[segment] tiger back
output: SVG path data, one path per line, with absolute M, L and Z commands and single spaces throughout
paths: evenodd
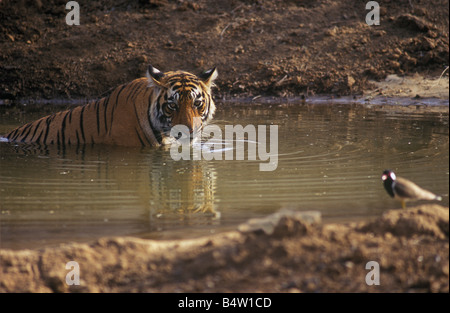
M 98 143 L 125 146 L 156 146 L 170 144 L 175 138 L 171 137 L 170 131 L 174 125 L 185 125 L 191 133 L 200 128 L 211 120 L 215 111 L 215 106 L 211 93 L 211 89 L 217 76 L 217 72 L 215 68 L 206 71 L 198 76 L 184 71 L 176 71 L 163 73 L 149 65 L 146 77 L 140 78 L 116 88 L 109 96 L 82 106 L 50 115 L 16 128 L 2 137 L 11 142 L 34 143 L 45 145 L 56 145 L 60 146 L 73 145 L 94 144 Z

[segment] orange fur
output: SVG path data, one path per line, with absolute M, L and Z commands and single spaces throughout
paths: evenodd
M 92 144 L 97 143 L 127 146 L 157 146 L 165 143 L 164 138 L 170 136 L 170 127 L 180 124 L 185 125 L 191 130 L 199 126 L 194 124 L 194 117 L 201 117 L 207 109 L 208 116 L 202 116 L 205 123 L 212 118 L 215 108 L 210 92 L 212 82 L 216 76 L 215 68 L 198 77 L 186 72 L 170 72 L 163 74 L 149 65 L 149 73 L 147 78 L 140 78 L 116 88 L 109 96 L 85 105 L 50 115 L 17 128 L 4 136 L 8 141 L 29 143 L 67 145 Z M 177 93 L 177 101 L 168 105 L 168 97 Z

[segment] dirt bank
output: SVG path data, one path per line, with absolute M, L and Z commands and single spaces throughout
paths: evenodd
M 380 1 L 380 26 L 369 26 L 365 23 L 366 11 L 364 1 L 319 0 L 315 1 L 225 0 L 221 1 L 155 0 L 126 1 L 118 0 L 80 1 L 80 26 L 68 26 L 65 22 L 67 1 L 51 0 L 22 1 L 2 0 L 0 4 L 0 100 L 100 98 L 118 85 L 144 75 L 148 62 L 162 70 L 184 69 L 195 73 L 216 65 L 220 73 L 216 91 L 217 97 L 294 96 L 321 94 L 348 95 L 367 93 L 372 96 L 441 97 L 448 98 L 448 78 L 449 42 L 449 1 Z M 361 224 L 321 224 L 313 214 L 312 223 L 294 214 L 283 217 L 271 216 L 268 220 L 242 227 L 238 230 L 206 238 L 182 241 L 155 241 L 132 238 L 104 238 L 89 244 L 67 244 L 57 248 L 18 251 L 0 250 L 0 292 L 242 292 L 449 292 L 449 209 L 436 205 L 425 205 L 411 209 L 391 211 L 374 221 Z M 65 283 L 66 263 L 73 260 L 80 264 L 81 286 L 70 286 Z M 368 272 L 365 267 L 370 260 L 380 264 L 380 285 L 367 286 L 365 279 Z
M 89 244 L 67 244 L 57 248 L 15 251 L 0 250 L 0 292 L 449 292 L 449 209 L 438 205 L 423 205 L 411 209 L 389 211 L 374 221 L 356 224 L 321 224 L 318 213 L 292 213 L 274 214 L 264 219 L 241 225 L 238 230 L 209 237 L 190 240 L 162 241 L 145 240 L 133 238 L 104 238 Z M 80 285 L 66 285 L 66 276 L 73 268 L 65 269 L 68 261 L 76 261 L 80 269 Z M 366 277 L 372 268 L 366 269 L 366 264 L 371 261 L 377 262 L 380 268 L 379 285 L 366 285 Z
M 371 80 L 383 80 L 389 75 L 395 74 L 401 77 L 417 73 L 425 77 L 438 77 L 448 65 L 449 53 L 448 28 L 448 1 L 380 1 L 380 25 L 368 26 L 365 21 L 367 12 L 364 1 L 299 1 L 231 0 L 220 1 L 156 0 L 125 1 L 119 0 L 80 1 L 80 26 L 68 26 L 65 21 L 66 16 L 65 1 L 58 0 L 18 1 L 5 0 L 0 2 L 0 99 L 37 98 L 97 98 L 106 94 L 113 87 L 144 75 L 148 62 L 162 70 L 184 69 L 195 72 L 214 66 L 218 67 L 220 74 L 217 93 L 220 97 L 229 95 L 250 96 L 264 95 L 293 96 L 323 93 L 338 95 L 358 94 L 375 87 Z

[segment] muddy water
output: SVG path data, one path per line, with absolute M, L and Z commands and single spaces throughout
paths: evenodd
M 106 235 L 129 235 L 152 239 L 184 238 L 215 233 L 232 228 L 249 218 L 263 216 L 284 208 L 299 210 L 320 210 L 324 220 L 354 220 L 377 216 L 386 210 L 400 207 L 383 189 L 380 177 L 383 170 L 388 168 L 443 196 L 443 204 L 448 206 L 449 174 L 449 124 L 448 107 L 400 106 L 349 104 L 327 104 L 321 103 L 295 104 L 221 103 L 213 124 L 223 131 L 223 139 L 205 137 L 202 143 L 194 144 L 192 153 L 200 152 L 200 160 L 184 160 L 174 161 L 169 149 L 156 148 L 148 149 L 100 146 L 56 148 L 52 147 L 42 148 L 0 143 L 0 248 L 36 248 L 70 241 L 87 241 Z M 269 125 L 277 125 L 277 159 L 270 159 L 277 169 L 270 171 L 260 171 L 260 165 L 270 162 L 262 160 L 257 150 L 262 143 L 261 133 L 256 133 L 256 137 L 225 139 L 226 125 L 244 125 L 266 125 L 266 152 L 276 152 L 270 145 Z M 3 109 L 0 118 L 0 134 L 14 127 L 44 114 L 39 112 L 19 116 Z M 256 159 L 251 161 L 247 150 L 243 160 L 236 160 L 238 142 L 244 142 L 244 149 L 256 147 Z M 201 151 L 215 151 L 217 157 L 222 154 L 222 160 L 206 160 Z M 225 160 L 225 152 L 234 149 L 233 159 Z

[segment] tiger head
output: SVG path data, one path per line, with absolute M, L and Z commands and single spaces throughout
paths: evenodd
M 157 69 L 149 65 L 147 73 L 147 77 L 149 82 L 149 87 L 153 87 L 155 91 L 153 100 L 150 107 L 149 113 L 153 128 L 161 134 L 161 144 L 170 144 L 179 138 L 175 138 L 170 135 L 172 127 L 179 125 L 185 125 L 190 133 L 186 134 L 192 140 L 195 136 L 202 128 L 206 124 L 212 119 L 216 108 L 211 93 L 211 89 L 217 76 L 217 72 L 216 68 L 209 69 L 198 76 L 182 71 L 178 71 L 162 73 Z

